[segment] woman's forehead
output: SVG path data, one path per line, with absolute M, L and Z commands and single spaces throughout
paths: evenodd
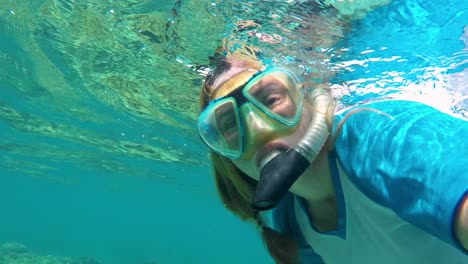
M 242 67 L 231 67 L 230 69 L 225 71 L 217 77 L 214 83 L 213 84 L 213 88 L 218 88 L 223 84 L 230 79 L 235 77 L 241 73 L 246 71 L 248 70 Z
M 239 68 L 232 68 L 227 71 L 218 76 L 218 77 L 210 88 L 210 93 L 214 95 L 212 99 L 226 95 L 236 88 L 244 84 L 258 71 L 253 69 Z

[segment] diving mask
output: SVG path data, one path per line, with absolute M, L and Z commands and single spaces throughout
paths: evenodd
M 245 131 L 243 126 L 246 121 L 245 116 L 251 112 L 255 112 L 279 130 L 297 126 L 301 117 L 303 99 L 304 95 L 302 85 L 291 71 L 279 68 L 271 68 L 263 71 L 259 71 L 254 74 L 243 84 L 238 87 L 233 89 L 226 95 L 211 101 L 207 107 L 203 110 L 199 117 L 197 126 L 199 135 L 205 144 L 217 153 L 231 159 L 235 159 L 240 158 L 243 154 L 246 146 Z

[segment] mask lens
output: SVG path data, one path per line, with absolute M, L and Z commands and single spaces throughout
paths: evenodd
M 229 158 L 236 158 L 240 157 L 242 150 L 240 127 L 240 122 L 237 109 L 237 104 L 233 98 L 225 98 L 221 100 L 213 102 L 203 111 L 198 120 L 198 131 L 200 136 L 205 143 L 216 152 Z
M 291 126 L 297 124 L 302 106 L 302 93 L 300 85 L 292 73 L 285 70 L 277 69 L 262 73 L 250 82 L 245 88 L 244 95 L 250 99 L 250 101 L 270 116 L 282 123 Z

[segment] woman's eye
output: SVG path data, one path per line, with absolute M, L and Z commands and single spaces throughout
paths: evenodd
M 278 93 L 273 93 L 269 94 L 264 97 L 263 104 L 266 106 L 271 106 L 277 103 L 281 100 L 281 95 Z
M 221 121 L 221 129 L 227 132 L 234 130 L 236 126 L 236 124 L 235 120 L 231 117 L 227 118 L 222 118 Z
M 231 130 L 234 129 L 235 125 L 234 121 L 231 119 L 227 121 L 226 120 L 224 127 L 225 125 L 225 129 L 227 130 Z
M 260 103 L 271 110 L 278 105 L 283 103 L 286 97 L 288 92 L 286 87 L 280 83 L 275 82 L 269 83 L 260 84 L 256 86 L 250 91 L 254 98 Z

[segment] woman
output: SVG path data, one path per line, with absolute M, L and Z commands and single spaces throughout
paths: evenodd
M 334 115 L 334 104 L 328 89 L 322 85 L 315 87 L 304 87 L 294 73 L 286 69 L 266 67 L 255 60 L 226 58 L 205 80 L 201 94 L 201 113 L 198 123 L 199 134 L 211 151 L 210 155 L 219 194 L 226 207 L 244 220 L 254 221 L 262 231 L 262 236 L 272 257 L 280 263 L 468 263 L 467 249 L 468 211 L 468 141 L 468 122 L 451 117 L 423 104 L 406 101 L 383 101 L 362 106 Z M 272 214 L 271 220 L 261 211 L 271 208 Z

